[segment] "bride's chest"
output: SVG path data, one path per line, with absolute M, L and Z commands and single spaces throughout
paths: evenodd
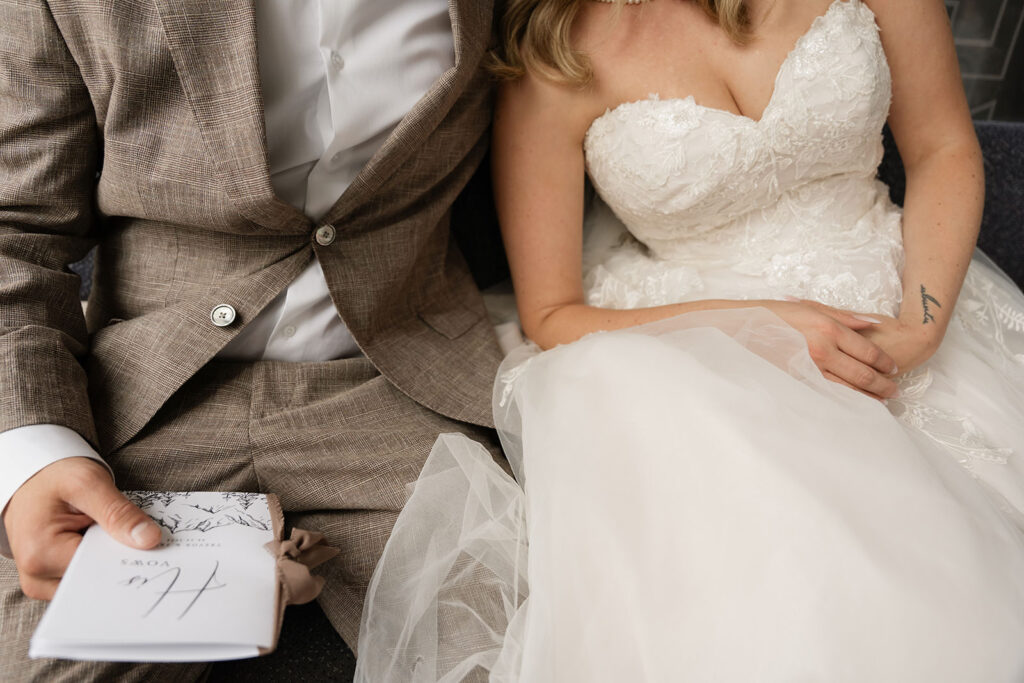
M 873 174 L 881 156 L 880 132 L 887 116 L 891 92 L 890 74 L 871 11 L 860 3 L 838 2 L 800 39 L 779 70 L 770 99 L 760 120 L 700 105 L 692 97 L 660 99 L 656 96 L 614 107 L 593 122 L 584 142 L 588 174 L 607 202 L 629 223 L 652 215 L 676 217 L 678 227 L 714 226 L 741 214 L 774 203 L 782 193 L 809 181 L 838 174 Z

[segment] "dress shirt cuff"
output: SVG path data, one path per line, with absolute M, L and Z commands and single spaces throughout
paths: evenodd
M 11 498 L 22 485 L 43 468 L 60 460 L 71 457 L 87 457 L 95 460 L 110 468 L 84 438 L 68 427 L 50 424 L 38 424 L 16 428 L 0 433 L 0 514 L 4 513 Z M 11 558 L 11 553 L 4 524 L 0 523 L 0 554 Z

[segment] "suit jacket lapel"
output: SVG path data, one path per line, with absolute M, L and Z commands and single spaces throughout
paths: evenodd
M 415 152 L 419 145 L 441 122 L 477 72 L 482 56 L 490 44 L 493 0 L 449 0 L 449 12 L 454 37 L 455 64 L 442 75 L 403 119 L 324 218 L 324 222 L 336 222 L 373 193 Z
M 255 16 L 253 0 L 226 2 L 222 0 L 155 0 L 172 57 L 185 93 L 195 114 L 202 135 L 225 189 L 241 214 L 258 225 L 277 230 L 306 231 L 310 222 L 301 212 L 276 197 L 270 181 L 265 136 L 265 125 L 257 56 Z

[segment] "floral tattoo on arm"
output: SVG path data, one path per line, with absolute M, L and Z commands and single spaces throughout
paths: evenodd
M 939 301 L 932 296 L 928 294 L 924 285 L 920 287 L 923 311 L 923 324 L 927 324 L 935 321 L 934 315 L 931 313 L 930 304 L 934 304 L 934 307 L 941 308 Z

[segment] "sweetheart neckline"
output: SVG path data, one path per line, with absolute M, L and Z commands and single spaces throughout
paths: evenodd
M 615 112 L 628 106 L 652 102 L 663 102 L 668 103 L 683 102 L 708 113 L 723 114 L 754 126 L 758 126 L 765 121 L 777 98 L 779 83 L 794 56 L 819 26 L 824 23 L 835 8 L 841 5 L 850 5 L 859 4 L 866 7 L 871 13 L 871 9 L 860 0 L 833 0 L 825 12 L 815 17 L 810 26 L 797 40 L 780 65 L 775 78 L 771 95 L 760 117 L 756 120 L 744 114 L 697 103 L 694 96 L 661 98 L 657 93 L 652 93 L 645 99 L 625 101 L 609 108 L 591 122 L 584 136 L 584 145 L 596 123 Z

